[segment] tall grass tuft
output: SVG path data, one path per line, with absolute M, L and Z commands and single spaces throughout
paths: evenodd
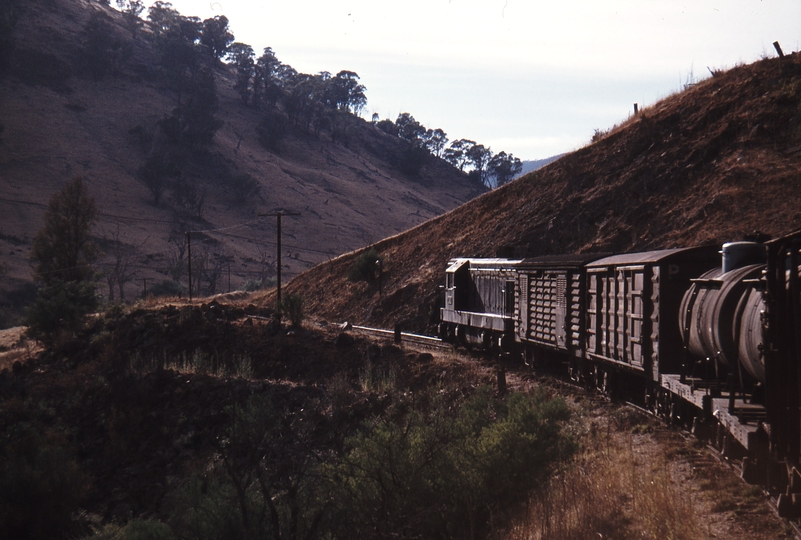
M 395 368 L 390 364 L 372 364 L 368 359 L 363 368 L 359 370 L 359 383 L 363 391 L 383 393 L 384 392 L 392 392 L 396 387 L 396 379 L 397 377 Z
M 618 540 L 651 539 L 692 540 L 703 536 L 703 530 L 694 510 L 692 497 L 672 478 L 669 459 L 663 454 L 640 453 L 624 440 L 631 442 L 633 435 L 623 434 L 624 442 L 615 437 L 598 437 L 590 442 L 583 453 L 570 468 L 552 479 L 546 489 L 539 491 L 530 501 L 524 516 L 519 523 L 510 530 L 507 540 L 562 540 L 614 538 Z
M 217 377 L 229 377 L 247 379 L 251 378 L 253 373 L 252 358 L 248 355 L 214 351 L 208 352 L 201 349 L 187 350 L 170 356 L 163 352 L 142 353 L 138 352 L 131 356 L 128 363 L 128 370 L 137 373 L 148 373 L 162 369 L 172 370 L 184 374 L 199 374 Z

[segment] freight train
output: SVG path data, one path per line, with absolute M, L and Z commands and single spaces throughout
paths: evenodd
M 565 366 L 573 380 L 599 389 L 614 397 L 631 401 L 715 444 L 725 455 L 742 460 L 742 476 L 747 482 L 762 485 L 776 493 L 780 516 L 801 519 L 801 307 L 801 231 L 766 242 L 735 242 L 718 246 L 671 249 L 638 253 L 553 255 L 522 259 L 457 258 L 450 260 L 445 272 L 444 303 L 440 311 L 439 335 L 445 342 L 521 355 L 528 362 L 552 362 Z

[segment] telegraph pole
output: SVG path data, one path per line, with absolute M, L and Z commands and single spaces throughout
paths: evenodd
M 276 267 L 277 275 L 277 283 L 276 306 L 280 319 L 281 309 L 281 265 L 282 267 L 281 250 L 282 222 L 282 216 L 300 216 L 301 214 L 297 212 L 290 212 L 280 209 L 279 210 L 265 214 L 259 214 L 259 216 L 267 217 L 271 217 L 275 216 L 277 219 L 277 263 Z
M 190 303 L 192 300 L 192 281 L 191 258 L 191 238 L 190 233 L 188 230 L 186 233 L 187 242 L 188 258 L 188 267 L 189 299 Z

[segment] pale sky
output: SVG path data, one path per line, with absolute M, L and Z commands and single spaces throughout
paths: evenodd
M 772 43 L 778 40 L 786 55 L 801 48 L 801 0 L 585 0 L 544 2 L 515 0 L 172 0 L 172 4 L 182 15 L 204 18 L 225 14 L 237 41 L 247 43 L 260 55 L 264 47 L 272 47 L 279 60 L 303 73 L 354 71 L 360 76 L 368 101 L 362 116 L 369 120 L 373 113 L 394 121 L 400 112 L 408 112 L 428 128 L 442 128 L 451 140 L 466 138 L 526 160 L 540 159 L 586 146 L 596 129 L 607 129 L 627 119 L 635 102 L 645 107 L 681 89 L 685 83 L 709 77 L 709 69 L 724 69 L 776 54 Z

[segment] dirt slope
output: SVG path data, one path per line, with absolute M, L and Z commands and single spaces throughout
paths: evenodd
M 389 327 L 398 322 L 411 329 L 424 329 L 434 308 L 447 259 L 457 256 L 495 256 L 501 252 L 519 257 L 556 253 L 599 251 L 621 252 L 727 242 L 744 238 L 756 231 L 773 236 L 801 228 L 801 55 L 796 54 L 780 59 L 769 59 L 723 72 L 654 105 L 598 141 L 512 183 L 396 237 L 384 240 L 374 246 L 386 258 L 382 297 L 362 284 L 349 283 L 346 277 L 357 253 L 323 264 L 295 278 L 287 288 L 304 293 L 308 308 L 319 317 Z
M 275 266 L 275 219 L 258 216 L 281 207 L 302 213 L 284 224 L 284 276 L 291 276 L 329 258 L 396 234 L 459 205 L 486 190 L 443 161 L 429 156 L 418 175 L 406 176 L 395 167 L 407 144 L 357 117 L 345 118 L 347 140 L 333 141 L 330 133 L 315 134 L 291 127 L 278 152 L 266 150 L 259 142 L 256 129 L 264 114 L 242 104 L 233 88 L 234 74 L 221 63 L 214 69 L 220 107 L 215 116 L 224 123 L 214 137 L 204 161 L 196 160 L 184 172 L 199 194 L 206 194 L 201 212 L 186 212 L 175 206 L 168 191 L 158 205 L 136 174 L 146 159 L 139 136 L 155 130 L 156 122 L 170 114 L 177 101 L 160 77 L 146 28 L 134 40 L 122 24 L 120 14 L 103 4 L 86 0 L 29 0 L 17 2 L 19 17 L 13 36 L 15 41 L 8 74 L 0 79 L 0 201 L 0 263 L 8 267 L 11 286 L 17 288 L 30 280 L 29 244 L 42 223 L 43 209 L 49 198 L 75 177 L 82 175 L 102 214 L 95 233 L 107 253 L 112 252 L 106 239 L 117 235 L 120 243 L 135 250 L 136 279 L 128 285 L 128 299 L 142 292 L 143 278 L 162 280 L 177 247 L 169 241 L 171 237 L 181 239 L 186 231 L 226 230 L 197 237 L 210 254 L 231 258 L 232 288 L 258 276 L 261 258 Z M 116 36 L 130 46 L 130 57 L 117 76 L 108 75 L 97 81 L 87 74 L 83 52 L 84 28 L 94 11 L 106 11 L 116 25 Z M 244 202 L 237 201 L 228 186 L 214 174 L 217 169 L 251 176 L 258 184 L 258 193 Z M 101 271 L 111 260 L 111 255 L 101 262 Z M 332 73 L 346 66 L 331 66 Z

